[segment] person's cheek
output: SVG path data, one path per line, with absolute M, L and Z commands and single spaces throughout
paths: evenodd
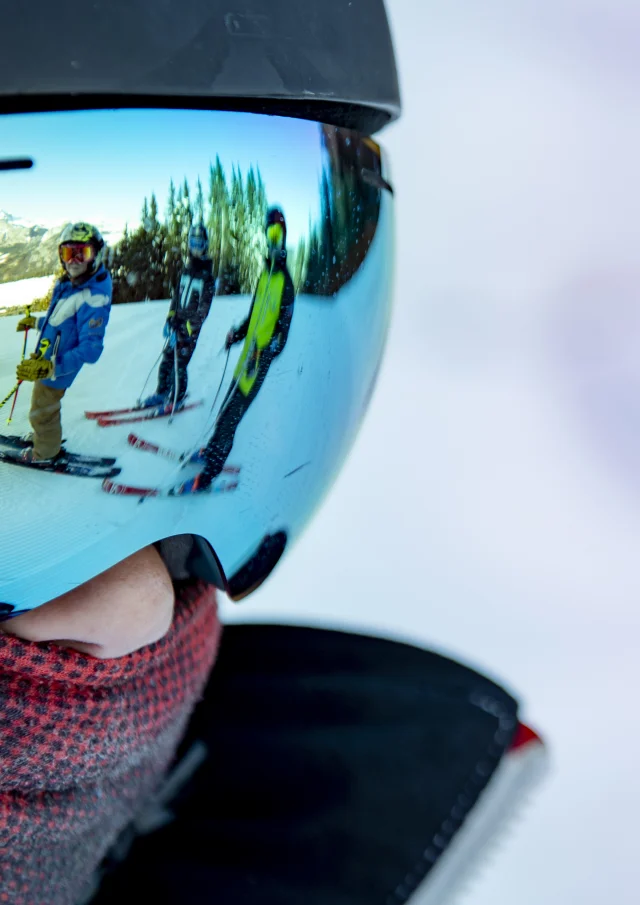
M 102 659 L 123 656 L 161 639 L 171 626 L 174 603 L 174 591 L 170 576 L 161 558 L 154 547 L 147 547 L 77 588 L 38 608 L 0 625 L 1 630 L 26 640 L 37 642 L 54 642 Z

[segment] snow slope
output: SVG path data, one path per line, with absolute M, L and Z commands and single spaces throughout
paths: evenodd
M 0 283 L 0 312 L 12 308 L 25 305 L 30 303 L 36 298 L 44 296 L 50 287 L 52 282 L 53 277 L 49 276 L 38 277 L 7 283 Z

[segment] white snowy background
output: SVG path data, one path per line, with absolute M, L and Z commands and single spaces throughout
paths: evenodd
M 14 308 L 19 309 L 25 304 L 25 299 L 31 299 L 44 296 L 51 286 L 52 280 L 51 276 L 38 277 L 7 283 L 0 283 L 0 312 L 7 312 Z
M 292 556 L 257 594 L 240 607 L 224 605 L 225 620 L 277 619 L 348 626 L 405 637 L 460 657 L 508 684 L 522 696 L 525 715 L 544 733 L 551 750 L 551 772 L 501 849 L 492 855 L 464 900 L 479 905 L 636 904 L 640 877 L 638 862 L 640 631 L 638 439 L 640 435 L 640 56 L 640 5 L 622 0 L 538 0 L 429 3 L 389 0 L 406 105 L 403 120 L 381 136 L 393 162 L 399 222 L 395 321 L 379 388 L 357 446 L 333 493 Z

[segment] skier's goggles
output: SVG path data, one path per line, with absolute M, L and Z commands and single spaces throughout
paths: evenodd
M 0 413 L 0 613 L 8 616 L 37 606 L 79 585 L 145 546 L 172 538 L 185 555 L 173 577 L 203 575 L 238 600 L 258 586 L 299 536 L 333 482 L 356 436 L 379 370 L 390 314 L 393 247 L 393 197 L 378 144 L 356 132 L 308 121 L 245 113 L 183 110 L 125 109 L 2 115 L 0 125 L 0 226 L 12 234 L 0 257 Z M 73 283 L 58 259 L 88 245 L 58 246 L 65 225 L 81 221 L 97 227 L 106 242 L 99 264 Z M 16 365 L 36 348 L 54 363 L 53 381 L 17 383 Z M 51 458 L 60 416 L 64 453 L 48 465 L 28 465 L 19 459 L 25 435 L 34 430 L 36 451 Z M 189 228 L 202 222 L 207 230 L 208 254 L 196 259 L 188 255 Z M 27 345 L 15 326 L 29 305 L 41 319 Z M 274 215 L 283 222 L 281 249 L 266 240 Z M 169 314 L 182 339 L 172 343 L 164 327 Z M 74 187 L 66 179 L 69 146 L 74 148 Z M 30 425 L 30 403 L 35 386 L 40 414 Z M 164 402 L 143 408 L 142 401 L 156 395 Z M 53 390 L 64 390 L 58 417 Z M 107 139 L 107 151 L 96 159 L 102 136 Z
M 195 251 L 202 252 L 206 250 L 208 245 L 207 241 L 205 239 L 198 237 L 193 237 L 189 239 L 189 249 Z
M 267 241 L 270 245 L 277 246 L 283 242 L 284 238 L 283 230 L 281 224 L 271 224 L 266 231 Z
M 60 246 L 59 251 L 60 261 L 65 264 L 73 262 L 81 263 L 90 262 L 95 256 L 95 247 L 90 243 L 68 243 Z

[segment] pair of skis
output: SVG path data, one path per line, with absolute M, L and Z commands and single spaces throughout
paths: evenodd
M 103 489 L 110 494 L 132 496 L 143 498 L 163 496 L 175 496 L 186 495 L 180 484 L 165 490 L 149 487 L 137 487 L 106 479 L 103 483 Z M 133 433 L 129 433 L 127 440 L 132 448 L 158 455 L 183 466 L 198 461 L 189 453 L 180 454 L 173 450 L 148 441 Z M 213 483 L 203 492 L 220 493 L 228 492 L 236 489 L 238 485 L 237 478 L 240 472 L 240 467 L 231 465 L 225 465 L 222 474 L 231 478 L 226 481 Z
M 157 487 L 139 487 L 113 481 L 122 471 L 116 464 L 116 458 L 72 453 L 64 449 L 52 462 L 30 462 L 22 459 L 21 453 L 32 446 L 31 441 L 17 436 L 0 435 L 0 462 L 52 473 L 64 474 L 72 476 L 103 479 L 103 491 L 111 494 L 133 496 L 140 498 L 183 495 L 185 485 L 181 484 L 165 490 Z M 200 406 L 202 401 L 178 406 L 174 409 L 171 405 L 139 406 L 120 409 L 85 412 L 86 417 L 97 422 L 102 427 L 129 424 L 166 417 Z M 156 454 L 182 465 L 198 462 L 189 454 L 182 454 L 149 442 L 131 432 L 128 437 L 128 444 L 136 449 Z M 223 474 L 236 477 L 225 482 L 216 481 L 206 489 L 207 493 L 223 493 L 237 489 L 239 468 L 228 465 L 223 470 Z
M 18 436 L 0 435 L 0 447 L 6 447 L 0 450 L 0 462 L 21 466 L 47 472 L 65 474 L 78 477 L 87 477 L 108 480 L 120 474 L 121 469 L 116 467 L 116 458 L 80 454 L 69 452 L 63 448 L 61 452 L 53 461 L 45 463 L 24 461 L 21 456 L 23 451 L 32 447 L 31 441 Z
M 96 422 L 101 427 L 117 426 L 170 417 L 179 413 L 197 408 L 202 404 L 202 400 L 191 403 L 178 404 L 174 407 L 170 404 L 164 404 L 148 406 L 143 405 L 119 409 L 96 411 L 85 411 L 85 417 Z
M 164 418 L 198 407 L 203 404 L 201 400 L 191 403 L 182 403 L 174 408 L 171 404 L 165 404 L 149 406 L 136 406 L 127 408 L 85 412 L 85 417 L 96 422 L 101 427 L 115 426 L 131 424 Z M 103 491 L 114 495 L 135 496 L 141 499 L 152 497 L 185 495 L 190 492 L 199 492 L 186 490 L 184 484 L 178 484 L 167 489 L 131 485 L 111 480 L 109 475 L 103 482 Z M 128 437 L 128 444 L 136 449 L 156 454 L 182 465 L 198 462 L 189 454 L 181 454 L 169 449 L 149 442 L 131 432 Z M 240 468 L 233 466 L 225 466 L 222 474 L 235 476 L 237 480 L 219 481 L 211 484 L 204 493 L 222 493 L 234 490 L 238 487 L 237 477 Z
M 121 470 L 116 464 L 116 458 L 72 453 L 64 449 L 52 462 L 35 462 L 24 460 L 21 456 L 25 449 L 31 448 L 32 444 L 30 440 L 15 435 L 0 435 L 0 462 L 49 473 L 65 474 L 70 476 L 109 480 L 120 474 Z M 201 405 L 201 401 L 178 406 L 174 410 L 172 406 L 141 406 L 117 410 L 90 412 L 85 413 L 87 417 L 97 421 L 102 426 L 108 426 L 165 417 Z

